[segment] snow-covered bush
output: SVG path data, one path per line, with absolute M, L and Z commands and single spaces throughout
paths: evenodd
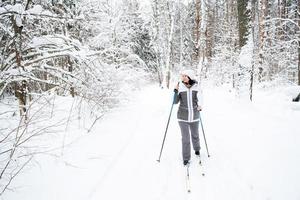
M 118 1 L 97 0 L 91 1 L 51 1 L 47 0 L 33 1 L 1 1 L 0 6 L 0 106 L 1 125 L 0 146 L 0 193 L 6 191 L 10 186 L 12 181 L 31 160 L 39 153 L 49 153 L 58 143 L 49 144 L 48 138 L 62 138 L 64 126 L 77 115 L 78 119 L 82 118 L 81 113 L 82 108 L 90 113 L 84 128 L 89 132 L 97 120 L 110 109 L 118 104 L 120 100 L 126 98 L 130 92 L 149 80 L 152 76 L 155 57 L 150 43 L 148 23 L 138 14 L 139 6 L 138 1 L 133 7 L 121 5 Z M 71 106 L 70 111 L 66 110 L 58 116 L 55 110 L 64 103 L 66 107 Z M 71 102 L 72 96 L 76 104 Z M 55 103 L 58 98 L 59 104 Z M 78 113 L 73 112 L 77 109 Z

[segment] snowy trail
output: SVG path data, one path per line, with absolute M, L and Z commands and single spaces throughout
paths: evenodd
M 158 157 L 164 132 L 172 101 L 172 91 L 162 90 L 155 86 L 151 86 L 138 93 L 134 100 L 106 116 L 91 132 L 65 151 L 63 158 L 52 160 L 44 157 L 41 167 L 33 169 L 19 180 L 20 185 L 28 185 L 17 193 L 9 193 L 5 199 L 73 200 L 100 199 L 111 200 L 116 199 L 173 200 L 192 199 L 215 200 L 224 199 L 229 200 L 238 199 L 283 199 L 300 200 L 299 184 L 300 174 L 299 170 L 300 164 L 300 132 L 298 126 L 300 112 L 289 104 L 275 103 L 267 105 L 268 99 L 252 104 L 247 101 L 237 100 L 227 91 L 223 89 L 205 88 L 205 108 L 202 115 L 205 131 L 211 157 L 207 158 L 204 142 L 201 140 L 201 154 L 203 166 L 199 167 L 197 159 L 193 155 L 190 169 L 191 175 L 191 194 L 186 193 L 185 169 L 182 165 L 181 156 L 181 138 L 176 118 L 177 107 L 174 108 L 160 164 L 156 161 Z M 274 112 L 275 105 L 278 112 Z M 71 167 L 65 163 L 72 163 Z M 202 170 L 206 173 L 202 175 Z
M 178 170 L 173 171 L 174 166 L 169 166 L 174 164 L 173 161 L 167 160 L 166 156 L 168 149 L 168 145 L 165 146 L 161 163 L 156 162 L 158 156 L 163 135 L 167 118 L 169 113 L 171 96 L 163 90 L 160 91 L 155 88 L 151 88 L 143 92 L 130 107 L 129 112 L 122 117 L 123 121 L 119 125 L 126 128 L 122 129 L 122 135 L 127 129 L 128 123 L 135 124 L 130 134 L 131 135 L 125 148 L 122 148 L 122 152 L 121 155 L 116 155 L 117 159 L 117 163 L 113 166 L 113 170 L 104 184 L 95 186 L 95 192 L 92 196 L 96 199 L 100 196 L 106 197 L 108 199 L 115 199 L 127 197 L 133 199 L 164 199 L 163 197 L 168 190 L 170 185 L 174 185 L 172 178 Z M 183 182 L 180 181 L 181 174 L 176 175 L 179 189 Z M 174 135 L 171 126 L 168 134 Z M 159 166 L 168 164 L 168 168 Z M 175 154 L 179 159 L 179 154 Z M 177 164 L 177 168 L 182 165 Z M 157 95 L 163 98 L 157 98 Z

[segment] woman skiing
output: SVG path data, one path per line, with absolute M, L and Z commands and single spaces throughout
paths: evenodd
M 203 100 L 201 87 L 195 79 L 195 76 L 193 70 L 185 70 L 181 72 L 181 82 L 178 83 L 175 88 L 175 91 L 177 94 L 174 104 L 180 103 L 178 109 L 177 116 L 179 124 L 181 130 L 182 140 L 182 148 L 183 164 L 186 165 L 188 164 L 191 158 L 191 149 L 190 138 L 191 136 L 193 148 L 196 155 L 200 155 L 199 127 L 200 115 L 200 111 L 202 110 Z

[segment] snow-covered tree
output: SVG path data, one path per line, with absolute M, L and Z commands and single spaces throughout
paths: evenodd
M 150 79 L 155 72 L 155 64 L 156 56 L 150 38 L 150 31 L 149 22 L 142 17 L 138 1 L 124 1 L 122 5 L 117 1 L 99 0 L 92 0 L 88 2 L 79 0 L 31 0 L 27 1 L 1 1 L 0 6 L 0 49 L 1 53 L 0 60 L 0 92 L 1 102 L 13 96 L 17 97 L 20 115 L 13 115 L 14 119 L 20 122 L 13 127 L 5 128 L 1 135 L 0 141 L 1 157 L 0 192 L 4 192 L 9 186 L 12 180 L 33 157 L 22 156 L 29 159 L 19 159 L 19 155 L 33 155 L 46 149 L 31 148 L 33 138 L 40 138 L 47 137 L 51 132 L 44 124 L 31 133 L 32 124 L 36 124 L 36 120 L 42 120 L 52 116 L 48 113 L 40 112 L 34 112 L 40 104 L 42 99 L 52 99 L 54 95 L 65 96 L 70 95 L 76 99 L 80 99 L 91 107 L 92 118 L 96 121 L 109 109 L 116 105 L 130 88 L 139 87 L 139 82 Z M 43 109 L 49 104 L 49 100 L 42 104 Z M 14 102 L 10 102 L 11 106 L 16 109 Z

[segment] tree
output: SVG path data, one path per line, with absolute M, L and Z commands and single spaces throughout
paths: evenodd
M 154 73 L 153 62 L 156 58 L 150 38 L 150 33 L 149 21 L 145 21 L 139 14 L 138 2 L 132 0 L 127 8 L 118 1 L 99 0 L 83 1 L 68 0 L 30 1 L 1 1 L 0 6 L 0 101 L 6 102 L 13 112 L 1 111 L 0 115 L 6 117 L 7 122 L 12 122 L 9 127 L 1 127 L 0 146 L 0 156 L 2 161 L 0 165 L 0 193 L 5 192 L 10 186 L 13 180 L 24 168 L 36 154 L 48 152 L 53 148 L 52 143 L 47 145 L 40 144 L 44 141 L 62 125 L 67 126 L 70 119 L 61 119 L 58 124 L 53 124 L 48 121 L 54 120 L 52 114 L 55 109 L 52 103 L 56 96 L 71 96 L 81 104 L 77 107 L 87 107 L 91 116 L 89 122 L 92 122 L 87 129 L 88 133 L 97 120 L 101 118 L 103 114 L 118 103 L 120 99 L 126 97 L 126 87 L 138 87 L 142 81 L 146 82 Z M 16 95 L 19 105 L 20 115 L 16 115 L 14 104 L 12 95 Z
M 239 35 L 239 46 L 240 48 L 246 45 L 247 39 L 248 39 L 249 29 L 249 19 L 250 21 L 249 11 L 247 8 L 248 4 L 248 0 L 241 0 L 237 2 L 238 7 L 238 11 Z
M 300 36 L 299 32 L 300 24 L 300 1 L 296 1 L 298 2 L 297 7 L 297 9 L 295 9 L 295 17 L 298 22 L 298 85 L 300 85 Z
M 165 83 L 167 88 L 169 87 L 171 76 L 172 69 L 174 68 L 175 62 L 175 46 L 175 42 L 174 38 L 176 38 L 176 28 L 177 24 L 175 20 L 176 14 L 176 9 L 177 7 L 175 1 L 169 0 L 165 1 L 153 0 L 153 11 L 154 15 L 153 16 L 155 27 L 155 32 L 153 33 L 154 43 L 154 48 L 156 49 L 156 53 L 159 53 L 158 58 L 159 56 L 159 65 L 161 77 L 159 79 L 164 83 Z
M 201 18 L 202 14 L 201 9 L 201 0 L 196 0 L 195 5 L 195 10 L 193 34 L 194 49 L 193 54 L 193 65 L 196 69 L 197 65 L 198 67 L 200 55 L 200 50 L 201 46 L 200 46 L 201 28 L 201 24 L 202 20 Z
M 255 40 L 255 36 L 256 16 L 256 0 L 251 0 L 251 30 L 253 46 L 253 50 L 251 62 L 250 80 L 250 90 L 249 94 L 251 102 L 253 98 L 253 88 L 254 82 L 255 64 L 255 53 L 257 49 L 256 41 Z

